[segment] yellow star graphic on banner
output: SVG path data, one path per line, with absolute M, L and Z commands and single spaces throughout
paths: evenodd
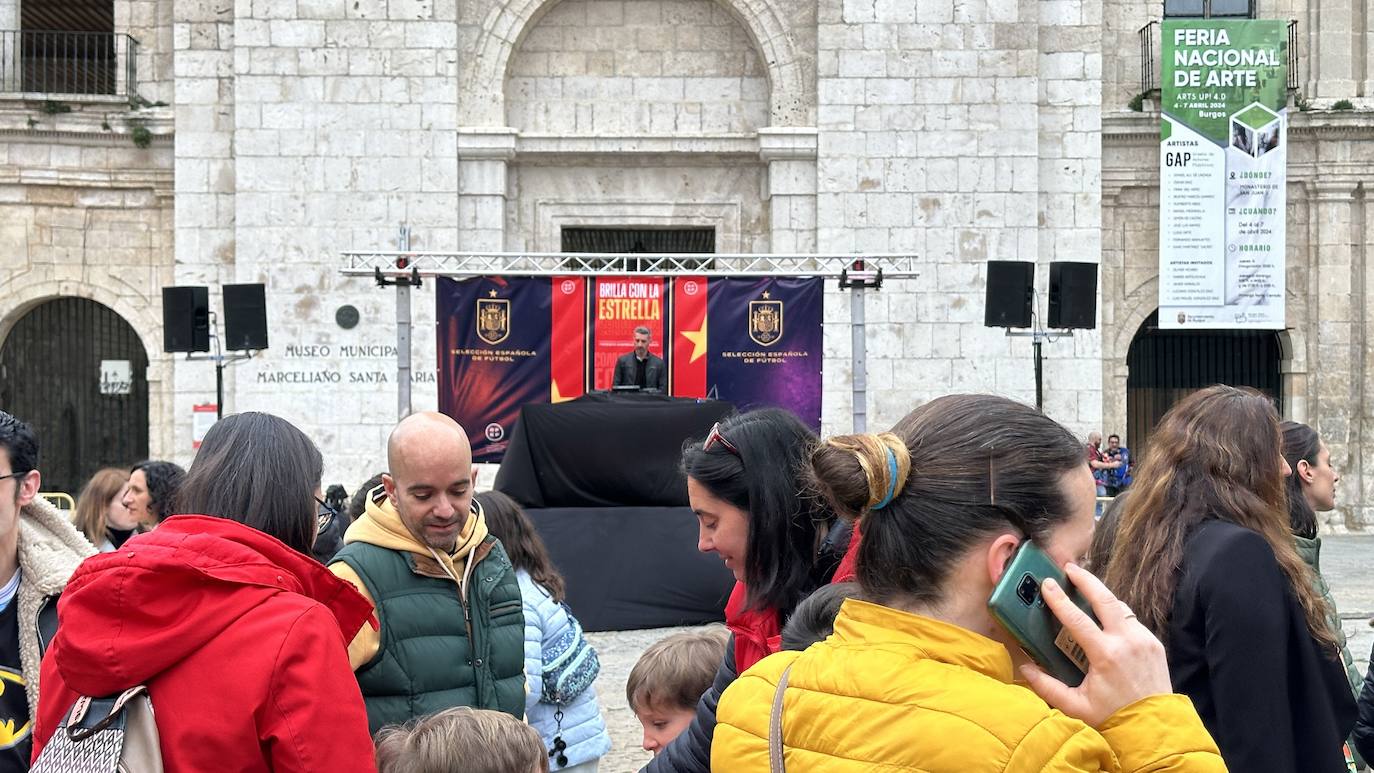
M 566 397 L 562 396 L 556 381 L 551 380 L 551 403 L 555 404 L 573 399 L 573 397 Z
M 489 291 L 489 297 L 494 298 L 496 298 L 498 294 L 496 290 L 494 289 Z
M 685 330 L 679 331 L 682 336 L 692 343 L 694 349 L 688 362 L 695 362 L 706 354 L 707 350 L 707 320 L 704 316 L 700 327 L 697 331 Z
M 772 294 L 768 291 L 764 291 L 762 294 L 763 299 L 770 299 L 771 295 Z

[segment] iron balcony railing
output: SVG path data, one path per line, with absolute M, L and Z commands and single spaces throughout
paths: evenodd
M 0 30 L 0 93 L 34 93 L 58 95 L 106 95 L 131 97 L 137 94 L 137 69 L 138 41 L 127 34 L 80 32 Z
M 1160 22 L 1156 20 L 1150 22 L 1138 30 L 1141 70 L 1141 92 L 1146 95 L 1155 95 L 1160 89 L 1159 79 L 1161 69 L 1160 50 Z M 1287 27 L 1287 90 L 1295 91 L 1300 88 L 1297 31 L 1298 20 L 1290 20 Z

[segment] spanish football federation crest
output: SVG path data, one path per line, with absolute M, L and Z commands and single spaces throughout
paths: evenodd
M 477 315 L 476 319 L 477 335 L 485 343 L 495 345 L 504 341 L 510 333 L 510 301 L 506 299 L 489 298 L 476 300 L 476 307 Z
M 770 346 L 779 340 L 783 331 L 783 321 L 784 303 L 780 300 L 768 300 L 770 293 L 764 292 L 764 300 L 750 301 L 749 334 L 752 340 L 763 346 Z

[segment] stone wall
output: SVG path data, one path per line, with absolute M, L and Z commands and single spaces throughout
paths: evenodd
M 548 11 L 526 35 L 512 59 L 506 83 L 507 125 L 526 133 L 581 134 L 679 134 L 744 133 L 768 124 L 768 84 L 763 67 L 744 27 L 720 4 L 707 0 L 564 0 Z
M 819 74 L 818 247 L 827 252 L 913 252 L 923 257 L 922 277 L 884 289 L 867 301 L 871 389 L 870 426 L 885 427 L 925 399 L 955 390 L 993 391 L 1032 402 L 1034 386 L 1030 343 L 981 326 L 986 260 L 1097 259 L 1099 152 L 1095 140 L 1101 98 L 1093 80 L 1100 71 L 1100 2 L 924 2 L 912 5 L 881 0 L 830 0 L 820 3 L 818 65 Z M 1086 431 L 1100 420 L 1098 336 L 1090 333 L 1047 345 L 1045 410 L 1078 431 Z M 827 371 L 846 374 L 828 382 L 827 414 L 845 417 L 853 407 L 847 393 L 848 330 L 836 326 L 827 331 Z M 827 307 L 828 320 L 847 319 L 847 301 L 841 297 Z M 1047 287 L 1043 265 L 1038 286 Z
M 73 104 L 73 112 L 47 116 L 31 103 L 1 101 L 0 114 L 0 340 L 34 305 L 62 295 L 90 298 L 114 310 L 138 331 L 149 358 L 150 415 L 158 422 L 150 432 L 150 451 L 155 454 L 171 451 L 171 382 L 168 358 L 161 353 L 160 287 L 171 283 L 172 221 L 171 143 L 162 136 L 171 123 L 163 115 L 146 116 L 156 134 L 149 148 L 135 147 L 120 116 L 128 115 L 125 104 L 94 101 Z

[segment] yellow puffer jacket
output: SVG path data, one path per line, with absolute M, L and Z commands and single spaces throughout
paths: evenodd
M 773 696 L 782 672 L 792 664 L 783 712 L 786 769 L 788 773 L 900 771 L 967 773 L 975 771 L 1183 771 L 1208 773 L 1226 770 L 1217 748 L 1186 696 L 1151 696 L 1116 713 L 1098 731 L 1053 709 L 1028 688 L 1012 683 L 1013 666 L 1003 645 L 949 623 L 849 599 L 835 622 L 835 635 L 801 653 L 783 652 L 760 661 L 727 689 L 720 700 L 712 752 L 712 772 L 725 773 L 769 772 L 768 731 Z

